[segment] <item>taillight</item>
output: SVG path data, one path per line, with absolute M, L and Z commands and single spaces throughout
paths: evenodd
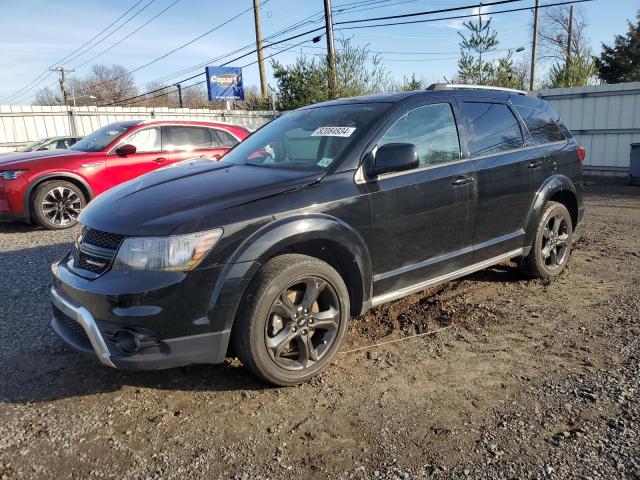
M 583 163 L 586 155 L 586 150 L 583 146 L 579 146 L 577 149 L 577 153 L 581 163 Z

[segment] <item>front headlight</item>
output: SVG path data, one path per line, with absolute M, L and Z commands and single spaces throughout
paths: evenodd
M 219 228 L 211 230 L 190 234 L 165 237 L 136 237 L 126 238 L 121 245 L 114 261 L 113 269 L 129 271 L 135 270 L 174 271 L 186 271 L 195 268 L 222 236 L 223 230 Z
M 0 172 L 0 176 L 6 180 L 12 180 L 16 179 L 24 173 L 27 171 L 25 170 L 1 170 Z

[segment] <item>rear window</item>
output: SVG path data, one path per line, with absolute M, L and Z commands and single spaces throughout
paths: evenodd
M 524 106 L 520 106 L 516 105 L 515 108 L 523 120 L 529 132 L 534 143 L 539 144 L 549 143 L 566 140 L 566 138 L 556 121 L 554 112 L 548 106 L 544 109 L 540 109 Z
M 506 105 L 493 103 L 466 102 L 461 105 L 467 128 L 468 145 L 471 156 L 479 156 L 522 147 L 524 143 L 519 124 L 512 112 Z
M 223 130 L 219 129 L 211 129 L 211 131 L 214 142 L 223 147 L 231 148 L 235 146 L 239 141 L 229 133 Z
M 167 126 L 163 128 L 162 138 L 163 150 L 174 150 L 189 151 L 202 148 L 211 148 L 211 138 L 209 133 L 209 129 L 200 127 L 182 126 Z

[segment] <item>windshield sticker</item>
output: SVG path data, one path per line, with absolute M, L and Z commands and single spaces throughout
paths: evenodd
M 324 167 L 328 167 L 333 161 L 333 159 L 327 157 L 323 157 L 317 164 L 319 166 Z
M 356 129 L 355 127 L 344 127 L 324 126 L 316 129 L 310 136 L 321 136 L 344 137 L 350 137 Z

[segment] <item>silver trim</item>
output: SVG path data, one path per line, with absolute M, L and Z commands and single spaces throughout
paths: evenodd
M 88 310 L 83 307 L 75 305 L 61 296 L 61 294 L 52 286 L 50 292 L 51 301 L 63 313 L 79 323 L 83 327 L 100 362 L 109 367 L 116 368 L 110 359 L 111 355 L 94 319 Z
M 468 84 L 438 83 L 434 83 L 429 86 L 426 90 L 440 90 L 453 89 L 474 90 L 497 91 L 505 92 L 514 93 L 521 95 L 526 95 L 529 93 L 527 91 L 503 87 L 483 85 Z
M 523 254 L 523 249 L 520 248 L 492 258 L 482 261 L 452 272 L 430 279 L 390 292 L 377 296 L 372 298 L 371 303 L 373 307 L 392 301 L 425 289 L 475 272 L 500 263 L 509 259 Z

